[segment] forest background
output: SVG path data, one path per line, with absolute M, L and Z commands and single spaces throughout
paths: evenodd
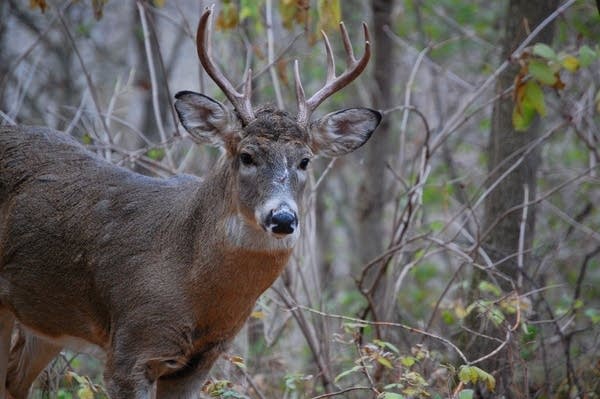
M 246 65 L 253 67 L 254 104 L 269 102 L 295 113 L 292 62 L 298 58 L 306 92 L 313 93 L 325 80 L 325 57 L 319 31 L 326 31 L 340 60 L 344 55 L 337 24 L 343 19 L 359 55 L 364 50 L 361 21 L 369 23 L 374 53 L 368 70 L 354 83 L 321 105 L 319 113 L 354 106 L 367 106 L 384 111 L 384 121 L 367 145 L 345 159 L 320 160 L 313 164 L 303 238 L 283 276 L 263 295 L 228 355 L 218 362 L 202 392 L 208 397 L 239 398 L 451 398 L 494 397 L 519 398 L 600 398 L 600 107 L 600 16 L 596 2 L 581 0 L 471 0 L 329 0 L 226 0 L 217 2 L 213 50 L 230 79 L 238 82 Z M 72 135 L 107 160 L 154 176 L 207 173 L 220 155 L 216 150 L 194 144 L 174 117 L 173 94 L 181 90 L 196 90 L 226 101 L 201 68 L 195 50 L 195 27 L 207 2 L 196 0 L 2 0 L 0 7 L 0 124 L 46 125 Z M 83 398 L 104 397 L 101 362 L 87 355 L 64 351 L 39 378 L 31 397 Z

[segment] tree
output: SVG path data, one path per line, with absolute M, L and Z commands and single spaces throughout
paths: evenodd
M 523 276 L 534 261 L 532 255 L 536 213 L 535 208 L 527 203 L 536 198 L 537 172 L 540 162 L 540 144 L 537 139 L 541 136 L 543 125 L 537 118 L 525 133 L 514 128 L 512 115 L 515 105 L 512 93 L 502 94 L 513 84 L 519 70 L 519 64 L 513 63 L 510 67 L 504 70 L 497 79 L 496 93 L 500 98 L 494 103 L 489 141 L 487 152 L 489 173 L 486 186 L 493 188 L 485 200 L 485 212 L 482 231 L 489 231 L 489 235 L 485 238 L 485 249 L 500 272 L 505 275 L 507 279 L 498 278 L 498 282 L 505 292 L 523 288 L 517 283 L 523 280 Z M 508 59 L 521 42 L 557 8 L 558 0 L 510 0 L 504 19 L 504 38 L 502 42 L 502 59 Z M 493 357 L 486 365 L 488 370 L 493 370 L 499 373 L 499 390 L 507 393 L 508 397 L 513 397 L 511 378 L 514 371 L 514 359 L 508 347 L 502 355 Z M 549 23 L 538 35 L 536 41 L 549 44 L 553 36 L 553 24 Z M 487 344 L 473 346 L 477 355 L 484 355 L 494 348 Z M 482 272 L 475 271 L 471 289 L 476 289 L 485 276 Z M 499 333 L 499 338 L 504 339 L 503 333 Z

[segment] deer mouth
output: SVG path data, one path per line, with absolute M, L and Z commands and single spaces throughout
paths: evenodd
M 263 212 L 257 212 L 257 220 L 263 229 L 268 233 L 277 238 L 283 238 L 298 232 L 298 218 L 296 210 L 285 202 L 279 202 L 277 206 L 265 206 Z

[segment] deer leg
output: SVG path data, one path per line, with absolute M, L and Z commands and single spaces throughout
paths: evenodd
M 14 321 L 14 315 L 7 309 L 0 306 L 0 399 L 7 399 L 6 389 L 8 365 L 12 332 Z
M 10 351 L 6 386 L 9 393 L 15 399 L 26 399 L 31 385 L 48 364 L 60 351 L 61 347 L 40 338 L 18 325 L 18 332 L 17 339 Z
M 108 393 L 111 399 L 155 399 L 155 383 L 149 379 L 146 368 L 144 363 L 137 360 L 138 356 L 133 352 L 126 352 L 114 353 L 108 353 L 108 356 L 104 376 Z
M 200 390 L 213 364 L 218 358 L 222 352 L 222 347 L 220 346 L 214 346 L 193 356 L 185 367 L 172 374 L 164 376 L 158 379 L 157 384 L 157 399 L 194 399 L 199 398 Z

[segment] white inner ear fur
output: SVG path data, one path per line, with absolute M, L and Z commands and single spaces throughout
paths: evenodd
M 313 143 L 314 151 L 322 155 L 333 157 L 343 155 L 353 151 L 363 145 L 369 138 L 374 130 L 378 125 L 381 119 L 381 115 L 376 111 L 365 108 L 352 108 L 328 114 L 311 125 L 311 134 Z
M 226 143 L 239 128 L 240 124 L 236 117 L 221 103 L 206 96 L 198 93 L 188 92 L 183 92 L 176 95 L 175 107 L 179 116 L 180 121 L 188 133 L 193 137 L 205 143 L 222 146 Z

